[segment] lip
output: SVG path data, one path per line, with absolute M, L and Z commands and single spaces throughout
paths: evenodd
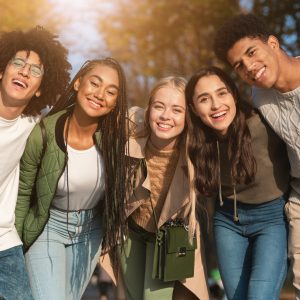
M 256 81 L 261 81 L 263 77 L 264 73 L 265 75 L 266 67 L 264 66 L 258 70 L 255 74 L 254 79 Z
M 103 107 L 103 105 L 99 102 L 89 98 L 87 98 L 88 102 L 93 109 L 99 109 Z
M 173 126 L 169 124 L 159 122 L 157 123 L 156 123 L 159 130 L 163 131 L 167 131 L 173 128 Z
M 224 110 L 217 112 L 210 115 L 211 118 L 215 121 L 220 121 L 224 120 L 225 116 L 226 117 L 228 110 Z
M 28 88 L 28 83 L 25 81 L 19 78 L 14 78 L 13 77 L 12 82 L 13 85 L 18 87 L 19 88 L 24 89 Z

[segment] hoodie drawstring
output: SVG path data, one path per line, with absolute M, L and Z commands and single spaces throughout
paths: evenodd
M 221 169 L 220 164 L 221 166 L 220 159 L 220 154 L 219 143 L 217 139 L 217 147 L 218 165 L 218 172 L 219 190 L 219 196 L 220 206 L 223 206 L 224 202 L 223 201 L 222 195 L 221 178 Z M 236 189 L 236 185 L 234 181 L 233 185 L 234 201 L 234 213 L 233 218 L 236 223 L 239 219 L 237 211 L 237 204 Z
M 221 179 L 221 175 L 220 160 L 220 156 L 219 143 L 217 139 L 217 148 L 218 164 L 218 174 L 219 190 L 219 198 L 220 206 L 223 206 L 224 203 L 223 202 L 222 196 Z

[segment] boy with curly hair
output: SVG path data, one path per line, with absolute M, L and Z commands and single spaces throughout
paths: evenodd
M 0 34 L 0 171 L 0 293 L 0 299 L 33 299 L 31 294 L 22 251 L 22 244 L 14 225 L 15 218 L 14 213 L 17 197 L 19 178 L 19 162 L 24 149 L 27 137 L 40 117 L 41 110 L 54 104 L 59 94 L 63 92 L 69 80 L 70 65 L 67 60 L 67 51 L 57 39 L 57 37 L 39 26 L 26 32 L 20 31 L 13 31 Z
M 289 222 L 289 254 L 292 263 L 294 278 L 293 284 L 296 289 L 296 298 L 300 300 L 300 126 L 300 59 L 298 58 L 289 56 L 280 46 L 278 39 L 272 34 L 267 25 L 263 20 L 252 14 L 241 14 L 227 21 L 219 30 L 215 38 L 214 49 L 216 54 L 222 61 L 227 62 L 233 67 L 235 71 L 244 81 L 252 86 L 253 103 L 260 111 L 263 116 L 278 135 L 285 141 L 289 157 L 291 168 L 291 191 L 289 200 L 285 207 L 286 212 Z

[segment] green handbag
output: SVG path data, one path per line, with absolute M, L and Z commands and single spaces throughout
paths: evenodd
M 182 280 L 194 276 L 195 249 L 197 248 L 195 236 L 191 245 L 189 241 L 188 236 L 188 230 L 181 220 L 176 219 L 165 224 L 157 231 L 154 254 L 153 268 L 152 279 L 157 278 L 165 282 L 169 281 Z

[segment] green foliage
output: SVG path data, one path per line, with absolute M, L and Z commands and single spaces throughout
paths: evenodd
M 47 0 L 30 0 L 14 1 L 0 0 L 0 21 L 1 19 L 0 27 L 0 31 L 21 30 L 26 30 L 33 27 L 37 25 L 47 25 L 47 29 L 52 29 L 55 27 L 53 22 L 49 20 L 48 16 L 48 12 L 51 7 Z

